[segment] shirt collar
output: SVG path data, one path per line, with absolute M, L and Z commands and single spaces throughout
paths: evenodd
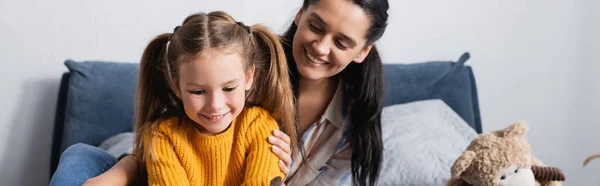
M 332 125 L 338 127 L 336 128 L 341 128 L 342 124 L 342 110 L 343 88 L 343 87 L 341 80 L 338 84 L 336 91 L 325 112 L 322 116 L 320 121 L 328 120 Z

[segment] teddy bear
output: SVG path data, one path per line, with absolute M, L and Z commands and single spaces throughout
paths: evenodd
M 530 145 L 524 135 L 528 130 L 528 124 L 523 121 L 517 121 L 504 129 L 482 134 L 472 140 L 470 144 L 462 155 L 458 157 L 451 168 L 451 178 L 446 182 L 446 186 L 552 186 L 561 186 L 561 181 L 565 181 L 565 177 L 561 170 L 557 168 L 545 166 L 542 161 L 532 156 Z

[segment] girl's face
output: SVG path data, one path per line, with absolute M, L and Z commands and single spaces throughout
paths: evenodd
M 243 65 L 244 61 L 238 53 L 234 52 L 227 52 L 235 50 L 225 50 L 207 49 L 198 57 L 188 61 L 182 62 L 179 67 L 179 78 L 175 82 L 177 86 L 176 91 L 178 97 L 182 100 L 185 112 L 188 117 L 200 126 L 200 132 L 205 135 L 214 135 L 225 131 L 229 126 L 234 118 L 241 113 L 245 103 L 245 90 L 249 90 L 252 85 L 254 71 L 252 67 L 246 72 Z
M 297 14 L 294 21 L 298 28 L 293 39 L 293 55 L 300 74 L 304 79 L 317 80 L 331 77 L 339 73 L 351 62 L 361 63 L 369 52 L 373 45 L 366 46 L 366 37 L 367 31 L 370 26 L 370 21 L 365 11 L 351 1 L 347 0 L 322 0 L 309 6 L 306 10 L 301 9 Z

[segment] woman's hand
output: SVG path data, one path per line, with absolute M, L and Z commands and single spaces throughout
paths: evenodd
M 274 136 L 270 136 L 268 139 L 269 143 L 273 145 L 272 148 L 273 153 L 277 155 L 280 159 L 279 164 L 280 170 L 284 173 L 285 177 L 287 177 L 289 173 L 291 161 L 290 139 L 289 136 L 282 132 L 278 130 L 274 130 L 273 133 Z

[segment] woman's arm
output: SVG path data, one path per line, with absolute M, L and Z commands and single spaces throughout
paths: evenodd
M 82 185 L 86 186 L 107 185 L 123 186 L 127 185 L 131 185 L 135 183 L 137 177 L 138 167 L 138 163 L 132 155 L 127 155 L 117 162 L 117 164 L 112 167 L 107 171 L 100 175 L 89 179 Z

